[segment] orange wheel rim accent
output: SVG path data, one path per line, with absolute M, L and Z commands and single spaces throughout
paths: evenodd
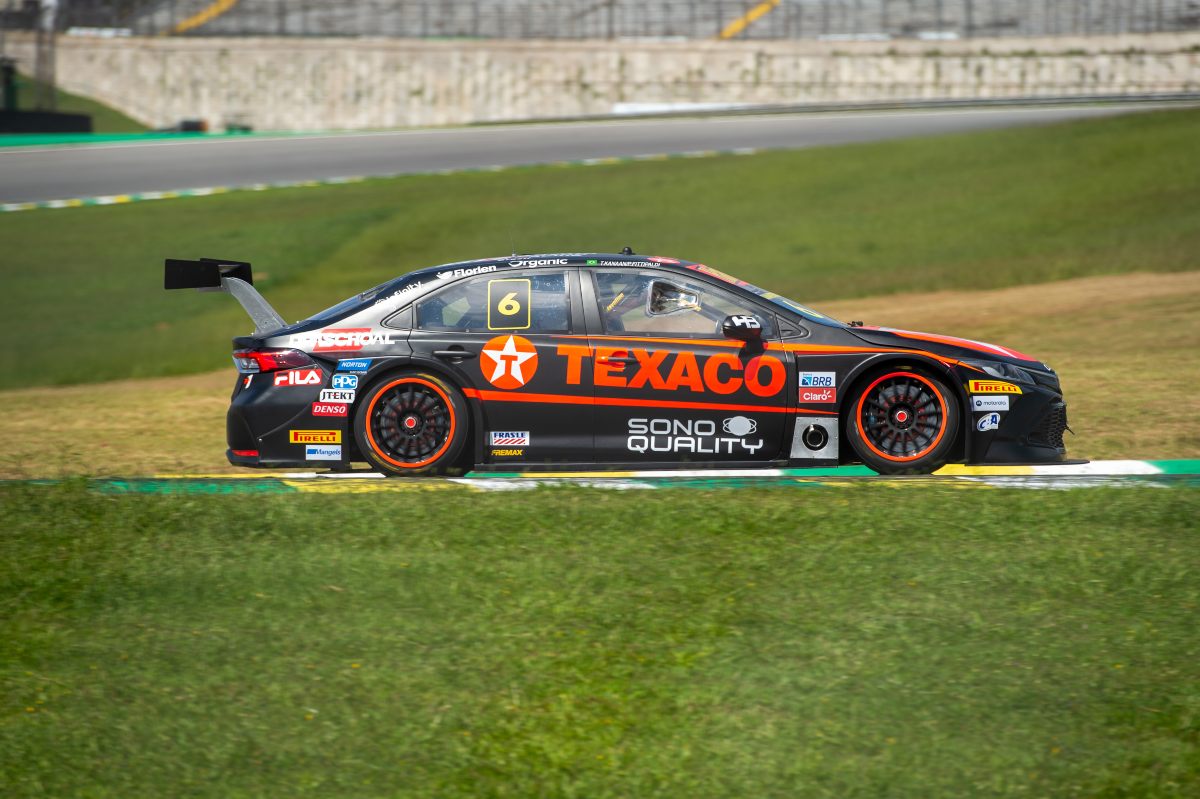
M 444 454 L 453 440 L 456 428 L 456 415 L 452 404 L 447 394 L 436 384 L 423 378 L 405 377 L 394 380 L 386 385 L 374 395 L 366 410 L 366 435 L 370 448 L 377 457 L 401 469 L 414 469 L 423 467 L 435 461 Z M 433 390 L 444 402 L 451 422 L 445 440 L 435 453 L 422 461 L 411 463 L 396 460 L 385 453 L 374 439 L 371 421 L 377 401 L 397 385 L 418 384 Z
M 945 399 L 932 382 L 920 375 L 910 372 L 894 372 L 879 377 L 862 392 L 855 407 L 855 420 L 860 438 L 872 453 L 886 460 L 894 462 L 909 462 L 917 460 L 935 449 L 944 436 L 948 423 L 948 406 Z M 875 446 L 863 425 L 863 405 L 876 386 L 885 381 L 896 377 L 902 377 L 919 382 L 937 398 L 941 421 L 936 435 L 930 443 L 914 454 L 902 456 L 886 453 Z

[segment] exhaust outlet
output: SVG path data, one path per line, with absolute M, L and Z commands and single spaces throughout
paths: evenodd
M 822 449 L 829 443 L 829 436 L 826 430 L 822 427 L 815 424 L 810 424 L 802 433 L 801 440 L 807 448 L 813 451 L 817 451 Z

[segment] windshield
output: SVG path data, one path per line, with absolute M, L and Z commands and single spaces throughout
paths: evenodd
M 696 265 L 691 267 L 697 271 L 707 274 L 742 288 L 765 300 L 817 322 L 830 325 L 842 325 L 839 321 L 778 294 L 766 290 L 713 268 L 705 265 Z

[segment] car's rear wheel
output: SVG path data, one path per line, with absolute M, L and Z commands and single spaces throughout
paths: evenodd
M 881 474 L 927 474 L 935 471 L 947 462 L 960 426 L 960 413 L 956 400 L 944 383 L 928 374 L 905 368 L 883 370 L 866 379 L 852 396 L 847 425 L 848 438 L 854 450 L 866 465 Z
M 469 436 L 467 407 L 461 392 L 438 377 L 427 373 L 405 373 L 388 376 L 371 388 L 360 403 L 355 420 L 355 434 L 359 449 L 370 463 L 386 473 L 397 475 L 446 474 L 461 472 L 458 463 Z

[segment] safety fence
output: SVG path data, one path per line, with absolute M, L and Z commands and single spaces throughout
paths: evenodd
M 0 28 L 30 29 L 45 21 L 47 3 L 55 8 L 54 26 L 60 31 L 72 29 L 110 35 L 357 36 L 500 39 L 616 39 L 623 38 L 700 39 L 720 38 L 853 40 L 920 39 L 932 40 L 1003 36 L 1056 36 L 1200 30 L 1200 0 L 556 0 L 222 0 L 0 0 Z

